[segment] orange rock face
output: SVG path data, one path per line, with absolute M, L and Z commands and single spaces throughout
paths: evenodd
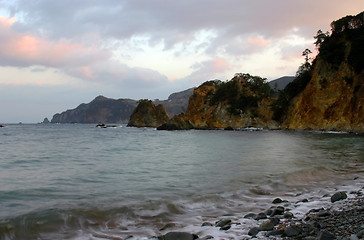
M 320 59 L 319 58 L 313 72 L 312 78 L 302 93 L 294 99 L 286 117 L 282 125 L 283 128 L 294 129 L 338 130 L 339 131 L 364 131 L 364 73 L 356 74 L 352 67 L 344 61 L 337 70 L 333 71 L 330 65 Z

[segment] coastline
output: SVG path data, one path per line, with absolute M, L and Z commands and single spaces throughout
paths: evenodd
M 364 239 L 364 179 L 360 179 L 356 177 L 352 180 L 352 185 L 346 183 L 338 187 L 337 191 L 321 196 L 312 196 L 309 198 L 303 198 L 299 201 L 292 201 L 289 197 L 275 198 L 271 202 L 270 207 L 260 212 L 252 212 L 239 217 L 239 214 L 222 216 L 218 218 L 202 221 L 200 230 L 188 228 L 177 229 L 175 223 L 166 223 L 160 230 L 163 234 L 152 239 L 170 240 L 173 239 L 180 239 L 184 240 L 191 239 L 286 239 L 325 240 L 336 239 L 359 240 Z

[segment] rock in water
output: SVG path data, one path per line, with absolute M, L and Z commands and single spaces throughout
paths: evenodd
M 254 227 L 250 229 L 248 233 L 248 235 L 253 236 L 253 237 L 257 235 L 259 233 L 260 229 L 258 227 Z
M 267 220 L 260 224 L 259 229 L 259 230 L 264 231 L 268 231 L 273 229 L 274 228 L 274 224 L 269 220 Z
M 45 118 L 44 119 L 42 123 L 46 124 L 50 123 L 49 119 L 47 117 Z
M 338 201 L 343 200 L 347 198 L 347 194 L 345 192 L 341 191 L 342 192 L 338 192 L 333 195 L 332 194 L 331 201 L 332 203 Z
M 156 106 L 155 105 L 151 100 L 147 100 L 143 99 L 145 100 L 140 100 L 138 105 L 132 114 L 128 123 L 128 126 L 133 127 L 152 127 L 156 128 L 166 123 L 169 119 L 168 113 L 167 112 L 164 106 L 160 104 Z
M 198 236 L 190 233 L 182 232 L 170 232 L 166 234 L 157 238 L 160 240 L 193 240 L 198 238 Z

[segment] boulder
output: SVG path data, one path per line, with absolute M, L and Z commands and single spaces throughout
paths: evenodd
M 287 227 L 284 231 L 284 235 L 288 237 L 292 237 L 296 236 L 300 234 L 302 230 L 299 226 L 295 225 L 291 225 Z
M 274 225 L 270 220 L 266 220 L 268 221 L 265 221 L 259 225 L 259 230 L 262 231 L 268 231 L 273 230 L 274 226 Z
M 332 240 L 336 239 L 336 236 L 330 232 L 325 230 L 321 230 L 323 231 L 320 231 L 318 235 L 317 240 Z
M 166 234 L 157 238 L 160 240 L 193 240 L 198 238 L 198 236 L 194 234 L 183 232 L 170 232 Z
M 332 203 L 338 201 L 343 200 L 347 198 L 347 194 L 343 191 L 339 191 L 341 192 L 338 192 L 332 195 L 331 197 L 331 201 Z
M 216 227 L 220 227 L 220 230 L 227 230 L 231 228 L 231 222 L 233 222 L 229 219 L 223 219 L 219 221 L 215 224 Z
M 250 229 L 248 233 L 249 236 L 253 236 L 253 237 L 257 235 L 259 233 L 260 229 L 258 227 L 254 227 Z

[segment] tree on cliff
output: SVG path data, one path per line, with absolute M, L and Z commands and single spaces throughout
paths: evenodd
M 347 16 L 331 23 L 332 34 L 330 35 L 319 30 L 314 38 L 317 39 L 315 43 L 319 51 L 317 58 L 328 64 L 330 71 L 338 71 L 341 64 L 346 61 L 353 67 L 358 74 L 362 73 L 364 70 L 364 46 L 364 37 L 363 33 L 364 27 L 364 20 L 363 11 L 361 13 L 355 16 Z M 315 66 L 316 58 L 311 65 L 309 54 L 311 53 L 307 48 L 302 54 L 306 60 L 299 68 L 296 75 L 296 79 L 286 86 L 284 90 L 279 92 L 279 96 L 273 105 L 274 115 L 274 120 L 282 121 L 286 114 L 292 99 L 302 92 L 312 77 L 312 70 Z M 343 78 L 349 85 L 352 80 L 351 78 Z
M 213 82 L 217 88 L 213 94 L 210 101 L 210 105 L 215 105 L 219 102 L 226 101 L 230 106 L 229 110 L 231 114 L 237 115 L 257 107 L 259 102 L 266 98 L 270 97 L 273 93 L 270 87 L 265 78 L 262 78 L 258 76 L 253 76 L 249 74 L 245 73 L 236 73 L 234 77 L 230 81 L 222 82 Z

